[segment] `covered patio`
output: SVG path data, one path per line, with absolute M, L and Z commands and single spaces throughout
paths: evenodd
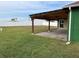
M 39 19 L 40 21 L 40 19 L 48 21 L 48 31 L 47 32 L 37 33 L 36 35 L 44 36 L 53 38 L 62 39 L 62 40 L 65 39 L 64 41 L 67 41 L 67 36 L 68 22 L 68 11 L 70 10 L 66 9 L 61 9 L 57 10 L 51 11 L 39 13 L 30 15 L 32 22 L 32 33 L 34 33 L 34 21 L 35 19 Z M 57 27 L 55 31 L 54 29 L 51 33 L 50 29 L 51 31 L 50 22 L 54 22 L 52 21 L 57 21 Z
M 43 36 L 44 37 L 53 38 L 65 41 L 67 41 L 67 30 L 65 29 L 55 29 L 57 30 L 53 30 L 50 32 L 43 32 L 35 34 L 36 35 Z

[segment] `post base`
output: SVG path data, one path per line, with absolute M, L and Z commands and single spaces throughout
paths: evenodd
M 65 43 L 67 44 L 65 45 L 68 45 L 72 42 L 69 41 Z
M 34 33 L 31 34 L 34 35 Z
M 47 31 L 50 32 L 52 31 Z

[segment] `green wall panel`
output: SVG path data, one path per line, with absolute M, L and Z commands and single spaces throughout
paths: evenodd
M 72 11 L 72 17 L 71 20 L 72 18 L 71 23 L 71 41 L 79 41 L 79 7 L 75 7 L 77 8 L 73 8 Z

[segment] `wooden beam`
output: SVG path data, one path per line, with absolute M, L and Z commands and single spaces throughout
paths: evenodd
M 34 19 L 32 17 L 31 21 L 32 19 L 32 33 L 34 33 Z

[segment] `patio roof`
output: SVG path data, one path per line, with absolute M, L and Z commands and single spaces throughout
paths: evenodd
M 60 9 L 56 10 L 45 12 L 34 14 L 33 14 L 29 16 L 33 19 L 39 19 L 50 20 L 54 20 L 63 19 L 67 19 L 68 17 L 68 11 L 70 10 L 66 9 Z

